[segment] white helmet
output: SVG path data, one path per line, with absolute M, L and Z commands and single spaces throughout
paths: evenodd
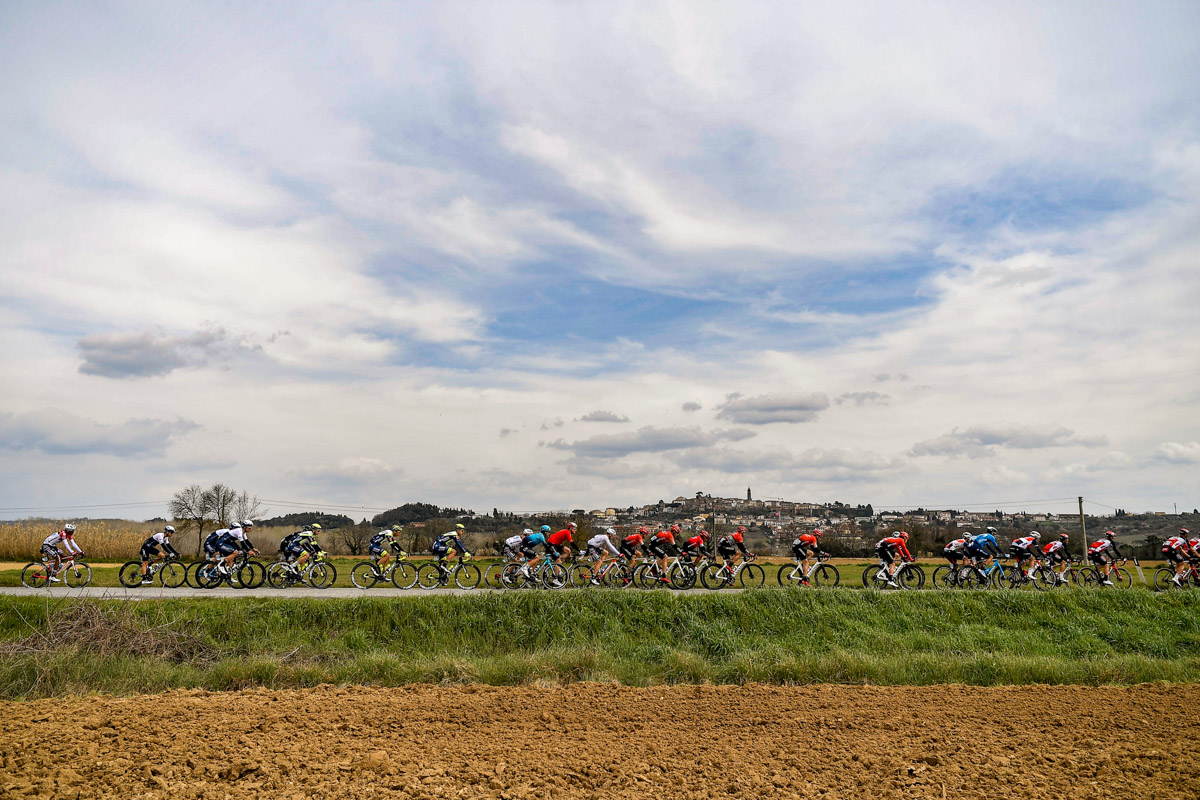
M 172 525 L 166 525 L 163 532 L 167 534 L 173 534 L 177 531 Z
M 242 523 L 236 520 L 230 523 L 230 530 L 237 529 L 242 529 Z
M 252 520 L 248 519 L 242 522 L 242 528 L 251 528 L 255 525 Z
M 609 527 L 605 529 L 605 533 L 609 536 L 615 536 L 616 532 L 614 528 L 610 527 Z
M 531 536 L 533 532 L 532 531 L 532 530 L 527 528 L 523 530 L 523 535 L 526 536 Z
M 76 526 L 72 523 L 66 523 L 62 529 L 66 532 L 73 532 L 76 530 Z
M 1030 536 L 1034 539 L 1036 540 L 1040 540 L 1041 536 L 1041 534 L 1036 530 L 1031 532 Z

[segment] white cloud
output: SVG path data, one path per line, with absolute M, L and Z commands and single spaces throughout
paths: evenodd
M 401 475 L 402 471 L 381 459 L 365 457 L 342 458 L 334 464 L 302 465 L 288 468 L 287 473 L 306 481 L 338 484 L 342 483 L 363 484 L 372 484 L 392 481 Z
M 629 421 L 628 417 L 614 412 L 601 410 L 597 410 L 581 416 L 577 421 L 594 422 L 624 423 Z
M 1184 443 L 1174 442 L 1165 442 L 1156 449 L 1156 457 L 1169 463 L 1180 464 L 1200 464 L 1200 442 L 1193 441 Z
M 778 393 L 751 397 L 743 397 L 739 394 L 730 394 L 719 408 L 717 418 L 726 419 L 736 423 L 760 425 L 778 422 L 791 423 L 803 423 L 815 420 L 819 412 L 829 407 L 829 397 L 823 393 Z
M 16 450 L 36 450 L 46 453 L 66 456 L 87 453 L 95 453 L 126 457 L 162 455 L 172 441 L 198 428 L 196 424 L 187 420 L 131 419 L 119 424 L 104 424 L 57 409 L 47 408 L 22 414 L 0 413 L 0 447 Z
M 1107 438 L 1103 436 L 1077 436 L 1072 430 L 1056 424 L 1040 425 L 987 424 L 972 426 L 962 431 L 955 429 L 950 433 L 937 438 L 920 442 L 913 446 L 911 454 L 915 456 L 947 455 L 952 456 L 967 455 L 973 458 L 994 455 L 996 447 L 1026 450 L 1043 448 L 1072 446 L 1095 447 L 1107 444 Z
M 698 427 L 684 427 L 662 428 L 647 426 L 632 432 L 596 435 L 584 440 L 568 443 L 560 439 L 543 445 L 555 449 L 568 450 L 581 457 L 592 458 L 617 458 L 634 453 L 648 452 L 655 453 L 706 447 L 721 441 L 736 441 L 754 437 L 754 432 L 743 429 L 721 429 L 706 431 Z

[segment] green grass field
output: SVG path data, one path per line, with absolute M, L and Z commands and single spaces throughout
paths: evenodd
M 819 683 L 928 684 L 949 682 L 982 685 L 1044 683 L 1107 684 L 1200 680 L 1200 594 L 1133 592 L 927 592 L 917 593 L 774 591 L 679 596 L 664 592 L 522 592 L 351 599 L 213 598 L 137 602 L 0 597 L 0 697 L 17 698 L 100 691 L 124 694 L 184 687 L 212 689 L 307 686 L 325 682 L 395 686 L 416 682 L 480 682 L 496 685 L 591 680 L 637 685 L 668 683 Z

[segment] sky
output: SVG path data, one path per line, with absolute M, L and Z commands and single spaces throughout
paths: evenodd
M 270 511 L 383 509 L 409 502 L 516 511 L 637 505 L 702 493 L 858 504 L 1069 512 L 1083 495 L 1091 513 L 1200 507 L 1200 5 L 1187 2 L 787 3 L 3 3 L 0 16 L 0 516 L 160 516 L 170 495 L 189 484 L 223 482 L 261 497 Z

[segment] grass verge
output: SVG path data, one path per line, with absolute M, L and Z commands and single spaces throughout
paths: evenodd
M 531 592 L 337 600 L 296 598 L 175 599 L 136 602 L 0 597 L 0 697 L 20 698 L 100 691 L 123 694 L 182 687 L 213 689 L 306 686 L 327 682 L 394 686 L 417 682 L 479 682 L 497 685 L 592 680 L 641 685 L 668 683 L 858 683 L 919 685 L 949 682 L 982 685 L 1043 683 L 1126 684 L 1148 681 L 1200 681 L 1200 595 L 1180 594 L 1073 592 L 893 593 L 778 590 L 682 597 L 660 592 Z

